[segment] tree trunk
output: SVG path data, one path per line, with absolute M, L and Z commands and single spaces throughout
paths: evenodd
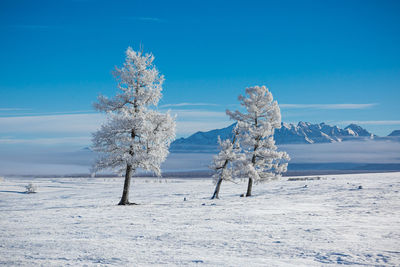
M 123 192 L 121 199 L 118 205 L 127 205 L 131 204 L 129 201 L 129 194 L 130 184 L 132 173 L 132 166 L 128 164 L 126 170 L 124 185 Z
M 248 186 L 246 196 L 247 197 L 251 196 L 253 182 L 253 178 L 249 177 Z M 256 158 L 255 154 L 254 155 L 253 153 L 252 160 L 252 164 L 254 167 L 256 162 Z M 257 149 L 258 147 L 258 139 L 257 142 L 254 148 L 254 152 L 254 154 Z
M 211 199 L 219 199 L 219 195 L 220 187 L 222 182 L 222 178 L 219 178 L 218 182 L 217 182 L 215 190 L 213 195 Z
M 256 159 L 256 154 L 255 154 L 258 148 L 260 139 L 262 138 L 258 137 L 256 139 L 256 143 L 253 150 L 253 154 L 252 159 L 251 161 L 253 166 L 255 167 Z M 252 191 L 253 179 L 252 177 L 249 177 L 248 186 L 246 196 L 247 197 L 251 196 Z M 255 126 L 257 129 L 258 124 L 258 120 L 256 115 L 255 120 Z
M 253 180 L 250 176 L 249 178 L 248 185 L 246 196 L 247 197 L 251 196 L 252 188 Z

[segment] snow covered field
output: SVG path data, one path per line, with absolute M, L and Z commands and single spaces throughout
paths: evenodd
M 10 178 L 0 179 L 0 264 L 10 266 L 16 265 L 33 266 L 73 266 L 94 265 L 137 266 L 158 265 L 267 266 L 293 265 L 298 266 L 317 266 L 333 264 L 400 266 L 400 173 L 383 173 L 321 176 L 321 180 L 301 181 L 286 181 L 288 179 L 255 185 L 252 198 L 240 198 L 239 194 L 245 192 L 246 184 L 222 183 L 221 200 L 209 200 L 214 188 L 211 180 L 203 179 L 134 179 L 130 199 L 140 204 L 136 206 L 117 206 L 122 190 L 123 180 L 116 178 L 46 178 L 33 180 Z M 38 188 L 37 194 L 24 194 L 25 186 L 32 181 Z

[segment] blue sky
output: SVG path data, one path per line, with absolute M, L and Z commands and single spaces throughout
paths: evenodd
M 88 0 L 62 1 L 10 1 L 2 0 L 0 6 L 0 139 L 3 144 L 28 144 L 49 145 L 68 143 L 81 146 L 90 144 L 90 132 L 96 129 L 103 118 L 92 110 L 92 104 L 99 93 L 111 96 L 116 92 L 116 84 L 111 74 L 114 67 L 122 64 L 127 46 L 137 49 L 141 46 L 156 57 L 155 64 L 165 76 L 164 96 L 159 106 L 163 110 L 170 109 L 178 115 L 178 136 L 186 136 L 198 130 L 206 130 L 223 127 L 231 123 L 224 114 L 225 108 L 238 109 L 237 97 L 250 85 L 267 85 L 281 106 L 283 122 L 309 121 L 315 123 L 324 122 L 344 127 L 353 121 L 378 135 L 386 135 L 395 129 L 400 129 L 400 1 L 153 1 L 92 1 Z

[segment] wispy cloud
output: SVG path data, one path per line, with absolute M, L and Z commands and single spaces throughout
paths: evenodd
M 192 120 L 197 121 L 202 120 L 209 121 L 213 119 L 214 119 L 218 120 L 223 118 L 228 119 L 228 118 L 225 112 L 219 111 L 214 111 L 202 110 L 192 109 L 186 110 L 180 109 L 176 109 L 171 111 L 172 114 L 176 114 L 178 119 Z
M 9 25 L 8 27 L 12 29 L 32 30 L 44 30 L 57 28 L 56 26 L 33 24 L 22 24 L 20 25 Z
M 177 136 L 186 136 L 194 133 L 198 131 L 206 131 L 219 128 L 222 128 L 232 123 L 226 115 L 225 112 L 217 111 L 213 111 L 192 109 L 186 110 L 180 109 L 176 109 L 171 111 L 172 115 L 177 115 Z
M 339 124 L 351 124 L 351 123 L 363 125 L 400 125 L 400 120 L 380 120 L 362 121 L 356 120 L 354 121 L 340 121 L 336 123 Z
M 282 104 L 278 105 L 282 108 L 295 109 L 365 109 L 373 107 L 379 104 L 375 103 L 361 104 L 356 104 L 348 103 L 346 104 Z
M 105 115 L 96 113 L 71 114 L 59 114 L 27 116 L 16 116 L 0 117 L 0 136 L 1 134 L 0 144 L 35 143 L 49 144 L 73 142 L 80 143 L 86 141 L 90 143 L 89 139 L 70 137 L 71 136 L 83 136 L 90 137 L 90 133 L 96 131 L 105 120 Z M 173 109 L 170 114 L 177 116 L 177 137 L 186 136 L 194 133 L 198 131 L 205 131 L 224 127 L 230 124 L 231 122 L 224 112 L 192 109 Z
M 68 144 L 75 144 L 86 145 L 90 143 L 90 137 L 86 136 L 82 137 L 71 137 L 49 138 L 35 138 L 31 139 L 23 138 L 0 138 L 0 144 L 21 144 L 40 145 L 47 145 Z
M 32 116 L 3 117 L 0 117 L 0 133 L 18 133 L 19 135 L 23 134 L 42 133 L 88 133 L 93 131 L 98 128 L 101 123 L 104 119 L 104 116 L 100 114 L 64 114 L 62 115 L 54 115 Z
M 3 111 L 25 111 L 30 110 L 32 109 L 22 108 L 0 108 L 0 112 Z
M 173 107 L 177 107 L 194 106 L 220 106 L 220 105 L 212 103 L 192 103 L 184 102 L 182 103 L 168 104 L 160 105 L 160 108 Z
M 5 117 L 9 116 L 10 117 L 32 116 L 42 116 L 61 115 L 81 114 L 92 114 L 96 113 L 92 110 L 77 110 L 75 111 L 71 111 L 51 112 L 23 112 L 4 114 L 5 113 L 1 114 L 0 112 L 0 116 Z M 13 109 L 11 110 L 18 111 L 28 111 L 32 109 Z M 10 110 L 6 110 L 4 111 L 8 111 Z M 0 111 L 1 113 L 1 109 Z
M 166 22 L 166 20 L 160 18 L 154 17 L 139 17 L 134 16 L 130 17 L 123 17 L 123 19 L 128 20 L 133 20 L 147 22 L 156 22 L 160 23 L 162 22 Z

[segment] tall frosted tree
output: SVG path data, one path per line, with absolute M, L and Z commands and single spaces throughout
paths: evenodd
M 220 137 L 218 137 L 218 142 L 220 146 L 220 152 L 214 156 L 213 161 L 210 167 L 214 172 L 213 177 L 214 181 L 216 185 L 213 195 L 210 199 L 219 199 L 219 193 L 222 181 L 230 181 L 235 178 L 237 172 L 234 166 L 235 163 L 243 159 L 244 156 L 241 152 L 240 146 L 238 140 L 238 130 L 236 126 L 233 130 L 233 135 L 232 140 L 228 139 L 221 141 Z
M 246 196 L 251 196 L 252 192 L 252 187 L 254 182 L 262 182 L 280 177 L 282 173 L 287 171 L 287 163 L 290 159 L 288 154 L 283 151 L 277 151 L 277 147 L 274 140 L 274 130 L 281 127 L 281 116 L 279 107 L 277 101 L 274 101 L 271 92 L 264 86 L 254 86 L 246 89 L 245 96 L 241 95 L 238 98 L 246 112 L 243 113 L 239 111 L 232 112 L 227 109 L 227 114 L 233 119 L 237 121 L 238 132 L 240 142 L 245 158 L 240 162 L 241 166 L 242 175 L 248 178 L 248 184 Z
M 94 106 L 98 111 L 107 113 L 107 120 L 97 132 L 93 133 L 93 150 L 100 154 L 94 165 L 93 170 L 97 171 L 107 169 L 111 169 L 121 174 L 125 173 L 125 178 L 123 192 L 119 205 L 129 205 L 129 193 L 131 177 L 138 168 L 152 172 L 159 176 L 161 175 L 160 165 L 166 159 L 171 141 L 175 138 L 175 120 L 168 113 L 162 114 L 155 109 L 162 95 L 162 86 L 164 78 L 153 64 L 154 58 L 153 54 L 145 54 L 141 51 L 136 52 L 128 46 L 125 62 L 121 68 L 116 68 L 114 75 L 118 83 L 118 92 L 112 99 L 100 95 Z

